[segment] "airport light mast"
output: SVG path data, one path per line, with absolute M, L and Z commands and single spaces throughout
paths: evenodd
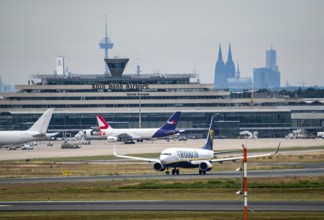
M 105 17 L 105 36 L 99 43 L 100 48 L 103 49 L 104 49 L 105 53 L 105 59 L 108 59 L 108 50 L 113 48 L 113 44 L 111 40 L 108 38 L 107 25 L 107 14 Z M 108 67 L 105 62 L 105 72 L 103 73 L 108 74 L 109 72 L 109 71 Z

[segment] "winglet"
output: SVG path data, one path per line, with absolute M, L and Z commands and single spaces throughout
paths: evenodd
M 271 154 L 273 155 L 277 154 L 279 151 L 279 147 L 280 149 L 281 142 L 279 142 L 279 144 L 275 153 Z

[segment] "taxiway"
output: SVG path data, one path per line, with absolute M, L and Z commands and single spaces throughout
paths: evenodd
M 242 211 L 242 201 L 63 201 L 57 202 L 43 201 L 39 202 L 33 201 L 27 201 L 25 202 L 0 202 L 0 211 L 79 211 L 145 211 L 218 211 Z M 261 201 L 249 202 L 249 209 L 256 211 L 286 211 L 301 212 L 310 211 L 323 212 L 324 202 L 292 202 L 288 201 L 284 202 L 278 201 L 269 202 Z

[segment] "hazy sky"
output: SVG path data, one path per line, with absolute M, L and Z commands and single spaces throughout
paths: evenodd
M 66 0 L 27 0 L 0 0 L 0 74 L 4 82 L 12 84 L 26 84 L 32 73 L 53 73 L 57 56 L 64 55 L 70 72 L 88 74 L 104 72 L 104 51 L 99 48 L 98 43 L 104 35 L 105 14 L 108 16 L 108 33 L 115 46 L 109 53 L 110 57 L 117 56 L 130 58 L 125 73 L 135 73 L 139 56 L 142 73 L 186 73 L 193 72 L 195 67 L 202 83 L 213 83 L 215 63 L 217 59 L 219 43 L 222 47 L 223 59 L 227 59 L 228 46 L 231 42 L 234 62 L 239 64 L 242 76 L 252 76 L 253 68 L 265 66 L 265 51 L 272 46 L 277 52 L 277 62 L 281 76 L 281 85 L 285 85 L 287 78 L 292 85 L 306 83 L 307 86 L 324 85 L 324 0 L 273 0 L 269 1 L 257 0 L 119 0 L 96 0 L 88 1 Z

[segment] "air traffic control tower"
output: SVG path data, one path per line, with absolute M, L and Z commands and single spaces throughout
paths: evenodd
M 108 59 L 108 49 L 112 49 L 113 48 L 113 44 L 111 40 L 108 38 L 107 27 L 107 15 L 105 18 L 105 37 L 100 41 L 99 45 L 101 49 L 104 49 L 105 53 L 105 59 Z M 105 72 L 104 72 L 105 74 L 109 74 L 109 71 L 107 66 L 105 63 Z
M 114 58 L 112 59 L 105 59 L 105 61 L 107 65 L 108 66 L 111 73 L 112 77 L 121 77 L 127 64 L 129 60 L 128 58 Z

